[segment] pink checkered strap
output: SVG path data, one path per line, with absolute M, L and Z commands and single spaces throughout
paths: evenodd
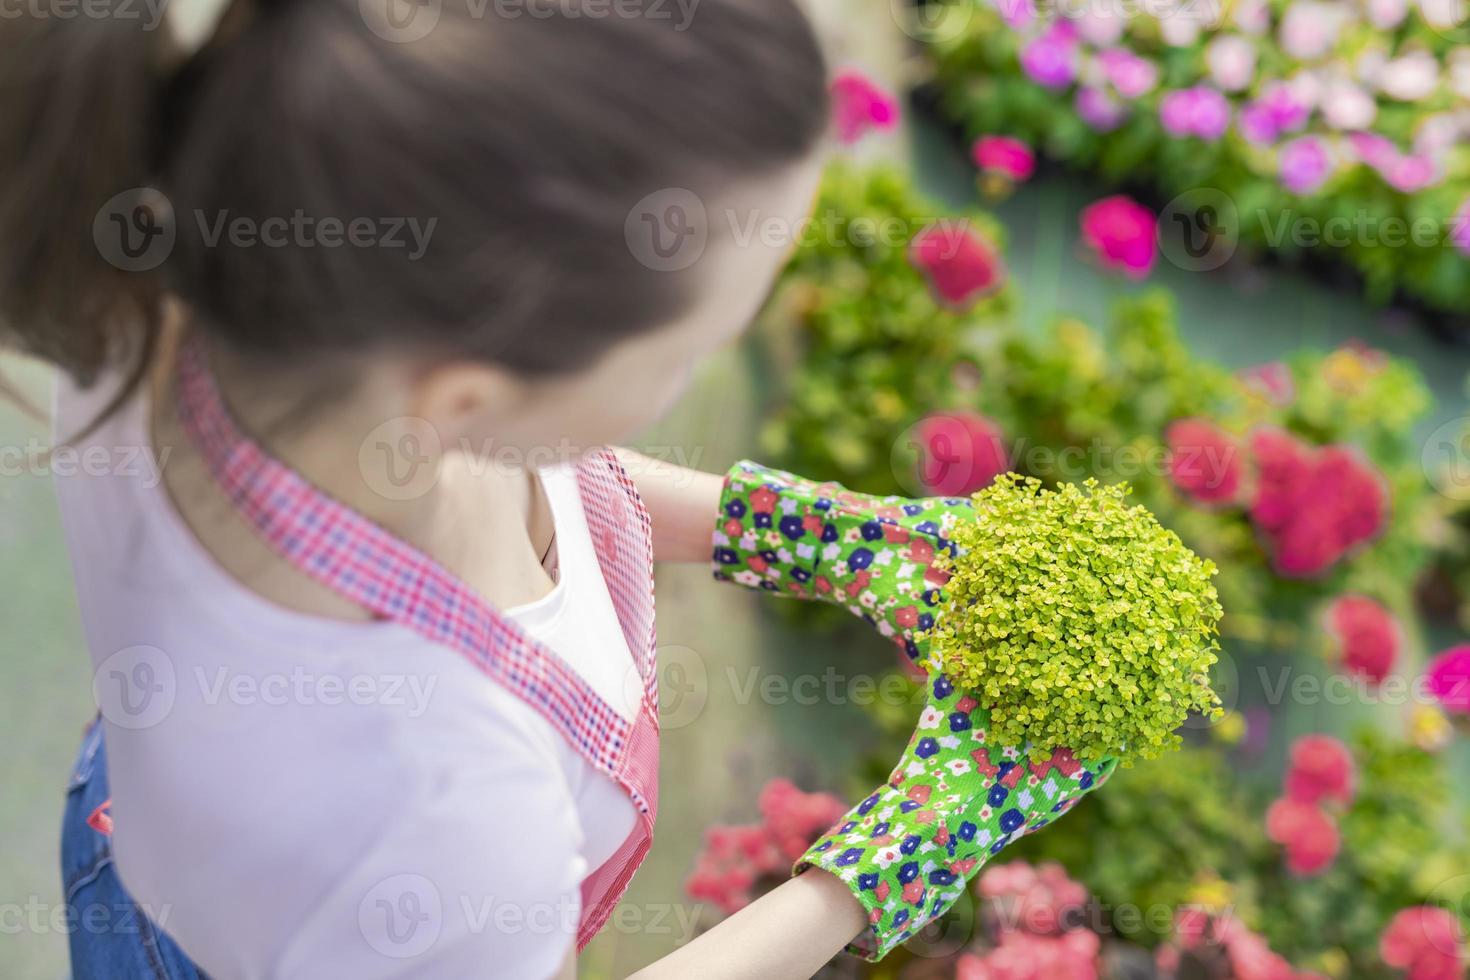
M 455 650 L 543 716 L 591 765 L 609 775 L 625 790 L 641 817 L 618 852 L 583 881 L 579 951 L 603 925 L 650 847 L 657 808 L 658 743 L 651 523 L 631 479 L 611 450 L 589 454 L 578 467 L 578 483 L 597 556 L 625 637 L 643 681 L 644 695 L 636 721 L 630 722 L 611 707 L 553 651 L 537 642 L 441 565 L 319 489 L 252 440 L 237 426 L 211 374 L 201 342 L 194 337 L 181 346 L 177 362 L 177 403 L 182 426 L 222 490 L 271 547 L 298 569 L 375 615 L 405 625 L 432 642 Z

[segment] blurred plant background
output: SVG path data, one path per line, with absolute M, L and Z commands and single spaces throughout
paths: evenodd
M 1291 139 L 1347 140 L 1325 126 L 1326 106 L 1266 149 L 1237 133 L 1172 135 L 1163 122 L 1164 92 L 1212 86 L 1211 29 L 1171 41 L 1139 19 L 1095 35 L 1003 21 L 1031 5 L 957 0 L 939 13 L 836 0 L 817 5 L 838 60 L 839 129 L 849 144 L 826 177 L 814 220 L 752 335 L 711 362 L 671 418 L 641 441 L 656 456 L 715 471 L 746 455 L 869 492 L 964 494 L 1011 468 L 1048 480 L 1128 480 L 1161 521 L 1218 564 L 1226 639 L 1215 681 L 1228 709 L 1222 721 L 1187 725 L 1184 750 L 1124 772 L 1057 826 L 1017 844 L 986 867 L 969 902 L 883 965 L 834 960 L 829 975 L 989 980 L 1463 977 L 1470 912 L 1470 752 L 1458 649 L 1470 624 L 1470 470 L 1466 348 L 1457 343 L 1470 262 L 1452 242 L 1438 249 L 1302 250 L 1303 270 L 1250 236 L 1211 233 L 1202 262 L 1162 217 L 1172 197 L 1211 185 L 1238 207 L 1316 219 L 1360 209 L 1376 215 L 1457 214 L 1465 186 L 1461 145 L 1416 141 L 1423 120 L 1463 111 L 1464 99 L 1448 80 L 1419 102 L 1370 91 L 1399 158 L 1433 157 L 1435 182 L 1419 187 L 1366 162 L 1336 157 L 1319 185 L 1281 184 L 1281 148 Z M 890 646 L 838 614 L 712 586 L 704 568 L 667 568 L 658 579 L 664 719 L 663 802 L 656 848 L 611 925 L 583 956 L 584 976 L 623 977 L 780 881 L 791 858 L 855 797 L 885 779 L 919 706 Z M 0 483 L 5 684 L 0 729 L 9 746 L 0 787 L 0 973 L 25 979 L 66 975 L 55 853 L 66 771 L 91 708 L 86 664 L 47 472 L 8 463 Z M 1415 7 L 1387 28 L 1391 4 L 1366 4 L 1333 40 L 1395 59 L 1424 50 L 1449 80 L 1460 50 Z M 1122 44 L 1159 67 L 1150 91 L 1114 129 L 1092 127 L 1083 55 Z M 1267 5 L 1265 32 L 1234 29 L 1255 51 L 1249 86 L 1224 91 L 1234 119 L 1304 61 L 1330 67 L 1337 48 L 1311 59 L 1281 53 L 1282 4 Z M 11 462 L 49 438 L 44 423 L 0 402 L 0 444 Z M 1025 46 L 1043 36 L 1075 76 L 1047 86 L 1022 66 Z M 47 403 L 45 372 L 6 362 L 6 375 L 39 404 Z M 1210 114 L 1197 95 L 1190 128 Z

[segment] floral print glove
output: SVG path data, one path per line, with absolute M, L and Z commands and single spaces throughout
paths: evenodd
M 1113 773 L 1116 759 L 1086 767 L 1063 748 L 1041 763 L 1028 762 L 1024 746 L 990 745 L 986 738 L 988 711 L 940 674 L 928 678 L 928 701 L 910 742 L 886 784 L 864 799 L 800 858 L 795 872 L 818 866 L 846 882 L 868 913 L 869 929 L 853 941 L 849 950 L 870 960 L 880 959 L 954 904 L 980 866 L 1009 843 L 1052 822 Z M 971 509 L 969 500 L 949 498 L 912 499 L 856 494 L 832 483 L 817 483 L 743 461 L 728 473 L 714 543 L 715 577 L 763 590 L 836 603 L 865 618 L 921 665 L 929 658 L 925 634 L 942 608 L 947 574 L 932 566 L 937 553 L 954 550 L 946 534 Z

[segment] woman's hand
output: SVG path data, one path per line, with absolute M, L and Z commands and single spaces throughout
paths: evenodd
M 971 696 L 937 673 L 927 679 L 928 700 L 907 748 L 888 779 L 806 852 L 796 869 L 821 868 L 844 880 L 867 912 L 869 927 L 849 948 L 877 960 L 951 906 L 987 860 L 1017 838 L 1051 823 L 1112 774 L 1116 759 L 1085 766 L 1062 748 L 1040 763 L 1029 762 L 1027 746 L 994 745 L 987 740 L 988 712 Z M 835 603 L 864 618 L 921 666 L 928 662 L 927 632 L 943 612 L 947 573 L 934 566 L 937 555 L 954 552 L 948 534 L 972 512 L 968 499 L 875 497 L 743 462 L 730 470 L 721 498 L 714 552 L 716 577 L 770 592 Z

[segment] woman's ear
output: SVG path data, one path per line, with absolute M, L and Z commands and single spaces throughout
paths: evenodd
M 429 422 L 434 428 L 445 447 L 475 443 L 477 433 L 496 430 L 512 418 L 528 396 L 526 385 L 504 369 L 484 362 L 457 361 L 428 369 L 415 377 L 409 400 L 410 413 Z

